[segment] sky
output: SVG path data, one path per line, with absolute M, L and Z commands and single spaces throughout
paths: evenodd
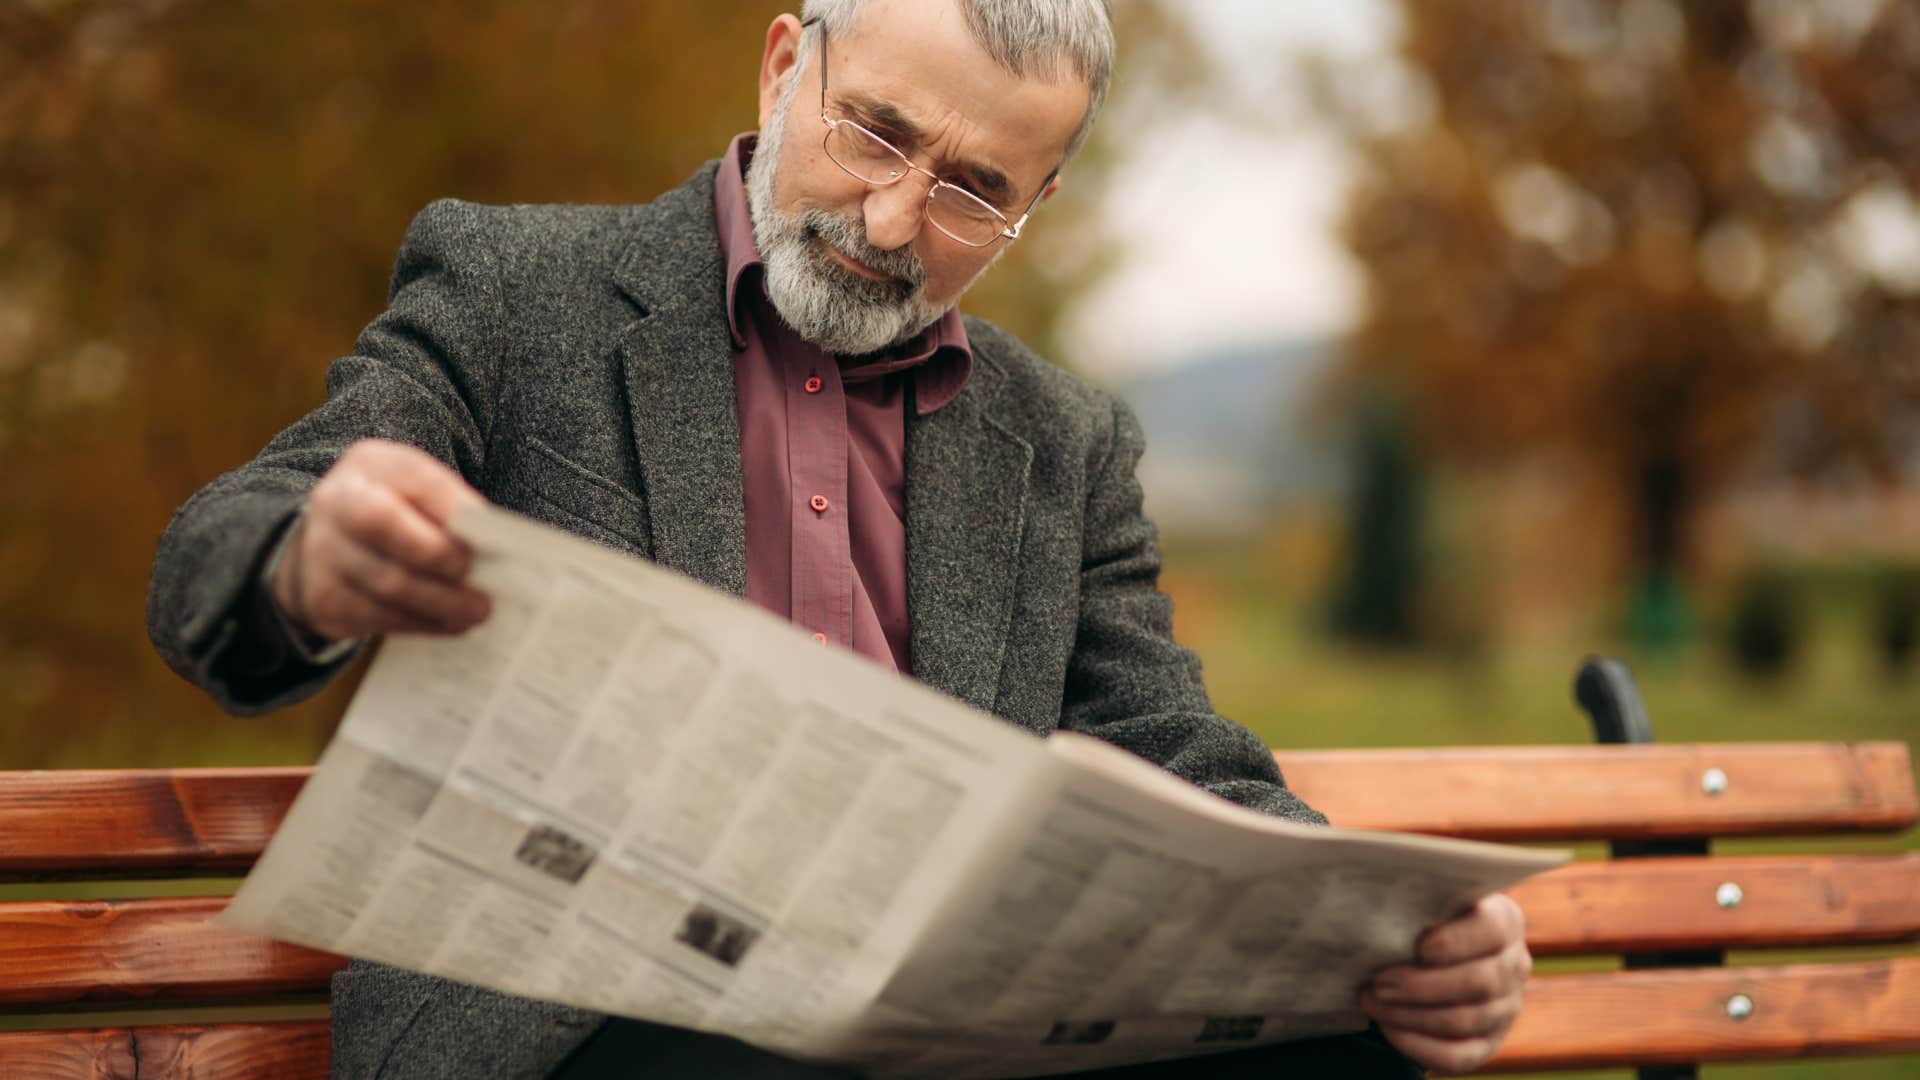
M 1261 341 L 1287 342 L 1336 336 L 1355 322 L 1363 297 L 1357 270 L 1335 234 L 1350 174 L 1336 138 L 1302 107 L 1292 57 L 1307 49 L 1356 66 L 1390 51 L 1397 27 L 1388 0 L 1342 0 L 1318 3 L 1266 0 L 1188 0 L 1182 5 L 1222 68 L 1267 83 L 1272 103 L 1270 134 L 1256 138 L 1219 117 L 1194 115 L 1154 141 L 1118 171 L 1105 213 L 1131 237 L 1120 269 L 1068 313 L 1075 367 L 1110 381 L 1177 366 L 1208 349 Z

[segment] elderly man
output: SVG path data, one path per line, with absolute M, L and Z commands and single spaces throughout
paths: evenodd
M 1301 820 L 1320 820 L 1289 793 L 1259 741 L 1211 712 L 1192 656 L 1171 641 L 1155 543 L 1133 474 L 1142 436 L 1122 404 L 1052 368 L 994 325 L 958 315 L 953 305 L 1057 188 L 1106 91 L 1114 46 L 1102 0 L 807 0 L 804 20 L 782 15 L 769 26 L 759 73 L 760 136 L 743 136 L 682 186 L 641 207 L 493 207 L 437 202 L 415 220 L 399 253 L 388 308 L 329 373 L 329 400 L 183 507 L 160 544 L 150 602 L 151 635 L 169 663 L 235 711 L 263 711 L 317 691 L 361 641 L 385 633 L 458 634 L 488 617 L 488 598 L 465 583 L 469 557 L 446 527 L 459 503 L 483 497 L 673 568 L 788 617 L 822 643 L 851 649 L 1038 733 L 1062 727 L 1091 732 L 1241 804 Z M 335 982 L 335 1067 L 345 1075 L 810 1075 L 810 1068 L 711 1036 L 603 1017 L 363 963 Z M 1515 905 L 1497 896 L 1424 936 L 1418 964 L 1381 971 L 1362 1000 L 1378 1031 L 1186 1063 L 1226 1074 L 1419 1075 L 1413 1061 L 1451 1071 L 1484 1061 L 1512 1021 L 1529 962 Z

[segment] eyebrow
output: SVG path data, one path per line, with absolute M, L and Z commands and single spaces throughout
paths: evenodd
M 856 92 L 835 94 L 846 108 L 862 117 L 872 126 L 881 127 L 902 141 L 917 145 L 926 142 L 923 130 L 893 103 Z M 1011 184 L 1004 172 L 983 162 L 959 161 L 952 164 L 967 175 L 981 193 L 1004 202 L 1012 195 Z

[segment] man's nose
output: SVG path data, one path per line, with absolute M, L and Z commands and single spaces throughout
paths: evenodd
M 905 246 L 915 239 L 923 225 L 925 204 L 928 192 L 926 182 L 914 173 L 891 185 L 870 187 L 864 202 L 863 211 L 867 242 L 882 250 L 894 250 Z

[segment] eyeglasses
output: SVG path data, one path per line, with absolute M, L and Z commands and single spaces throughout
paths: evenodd
M 927 221 L 944 234 L 963 245 L 986 248 L 1001 239 L 1015 240 L 1059 170 L 1050 175 L 1017 221 L 1010 222 L 1004 214 L 974 194 L 913 163 L 905 153 L 880 136 L 855 121 L 833 117 L 827 112 L 827 64 L 825 25 L 820 25 L 821 117 L 827 128 L 822 144 L 828 158 L 851 176 L 873 186 L 893 185 L 911 173 L 919 173 L 932 181 L 922 210 Z M 803 26 L 820 24 L 817 17 L 806 21 Z

